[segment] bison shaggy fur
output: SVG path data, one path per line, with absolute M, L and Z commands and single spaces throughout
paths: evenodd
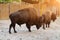
M 52 12 L 50 13 L 51 12 L 46 12 L 46 13 L 42 15 L 43 21 L 43 29 L 45 29 L 45 24 L 46 26 L 46 27 L 50 27 L 50 24 L 52 20 L 54 22 L 55 21 L 57 17 L 55 16 L 57 15 Z
M 26 26 L 28 29 L 30 33 L 32 31 L 30 29 L 32 25 L 36 25 L 36 28 L 39 29 L 41 27 L 42 23 L 42 17 L 38 16 L 36 10 L 33 8 L 24 8 L 26 9 L 22 9 L 17 11 L 10 14 L 9 17 L 11 21 L 11 23 L 9 29 L 9 33 L 11 33 L 11 28 L 13 27 L 15 34 L 17 31 L 15 29 L 15 24 L 21 25 L 22 24 L 26 23 Z

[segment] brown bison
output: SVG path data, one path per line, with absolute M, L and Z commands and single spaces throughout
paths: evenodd
M 46 13 L 42 15 L 43 21 L 43 29 L 45 29 L 45 26 L 44 26 L 46 23 L 46 27 L 50 27 L 51 20 L 54 21 L 55 21 L 57 17 L 56 18 L 56 14 L 48 12 L 46 12 Z
M 26 23 L 26 26 L 28 29 L 30 33 L 32 31 L 30 29 L 32 25 L 36 25 L 36 28 L 39 29 L 41 27 L 42 23 L 42 17 L 38 16 L 36 10 L 33 8 L 24 8 L 26 9 L 22 9 L 15 12 L 9 15 L 9 17 L 11 21 L 11 23 L 9 29 L 9 33 L 11 33 L 11 28 L 13 27 L 15 34 L 17 31 L 15 29 L 15 24 L 21 25 L 22 24 Z

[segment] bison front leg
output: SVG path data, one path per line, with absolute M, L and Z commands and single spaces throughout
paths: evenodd
M 11 35 L 11 29 L 13 25 L 11 24 L 10 23 L 9 32 Z
M 29 24 L 26 24 L 27 29 L 28 27 L 29 32 L 31 32 L 30 28 L 31 28 Z

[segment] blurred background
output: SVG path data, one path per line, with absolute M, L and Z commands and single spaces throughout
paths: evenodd
M 16 11 L 19 10 L 26 8 L 31 7 L 35 8 L 40 15 L 42 15 L 44 11 L 48 10 L 52 11 L 58 15 L 56 16 L 60 16 L 60 0 L 0 0 L 0 20 L 9 19 L 9 16 L 11 13 Z
M 0 40 L 60 40 L 60 0 L 0 0 Z M 16 27 L 17 33 L 14 33 L 13 28 L 11 32 L 13 33 L 11 34 L 9 34 L 8 30 L 9 32 L 9 26 L 11 23 L 11 21 L 9 19 L 9 15 L 14 12 L 25 8 L 31 8 L 29 7 L 34 8 L 35 8 L 37 12 L 38 12 L 40 16 L 46 11 L 51 11 L 57 15 L 57 18 L 55 22 L 51 21 L 50 27 L 48 28 L 45 29 L 47 30 L 43 30 L 42 26 L 43 27 L 42 25 L 41 27 L 38 31 L 35 26 L 35 25 L 32 27 L 31 28 L 32 32 L 28 32 L 28 29 L 26 28 L 26 24 L 21 25 L 21 28 L 20 26 L 16 24 Z

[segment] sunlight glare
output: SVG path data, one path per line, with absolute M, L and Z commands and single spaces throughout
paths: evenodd
M 59 2 L 60 2 L 60 0 L 55 0 Z

